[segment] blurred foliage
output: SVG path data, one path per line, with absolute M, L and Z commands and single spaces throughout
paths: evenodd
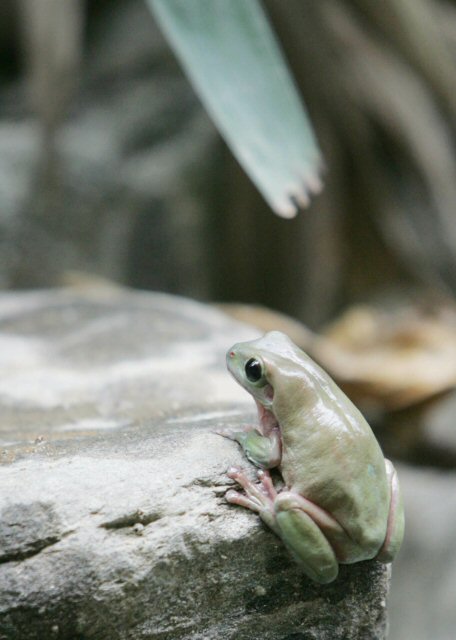
M 321 189 L 319 174 L 322 161 L 311 126 L 304 111 L 278 46 L 258 0 L 232 0 L 228 3 L 223 0 L 150 0 L 149 4 L 178 56 L 196 91 L 238 160 L 275 212 L 286 218 L 293 217 L 299 209 L 309 205 L 309 194 L 317 192 Z
M 2 88 L 0 94 L 0 178 L 3 263 L 0 276 L 4 286 L 45 286 L 59 282 L 63 270 L 86 270 L 127 283 L 211 299 L 257 302 L 288 312 L 316 328 L 345 306 L 396 290 L 401 298 L 414 290 L 422 298 L 428 290 L 453 297 L 456 289 L 456 203 L 455 104 L 456 8 L 454 2 L 435 0 L 323 0 L 316 2 L 268 0 L 263 2 L 313 120 L 327 165 L 326 188 L 306 213 L 289 222 L 275 219 L 223 144 L 219 142 L 141 0 L 104 1 L 99 3 L 65 0 L 71 11 L 55 11 L 54 0 L 6 0 L 1 5 Z M 41 121 L 41 143 L 36 137 L 30 105 Z M 64 37 L 48 37 L 57 24 Z

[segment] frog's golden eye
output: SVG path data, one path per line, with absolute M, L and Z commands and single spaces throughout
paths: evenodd
M 258 382 L 262 377 L 262 366 L 260 362 L 253 357 L 246 362 L 245 367 L 245 371 L 247 379 L 252 382 Z

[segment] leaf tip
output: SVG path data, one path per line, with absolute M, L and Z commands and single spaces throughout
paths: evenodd
M 323 183 L 318 173 L 313 171 L 304 174 L 299 184 L 294 185 L 287 190 L 287 196 L 283 200 L 276 202 L 273 208 L 278 215 L 284 218 L 291 219 L 295 217 L 301 210 L 308 208 L 311 202 L 311 196 L 317 195 L 322 191 Z
M 323 187 L 323 183 L 319 175 L 320 171 L 316 172 L 312 171 L 304 174 L 303 179 L 304 188 L 308 194 L 317 195 L 322 191 Z

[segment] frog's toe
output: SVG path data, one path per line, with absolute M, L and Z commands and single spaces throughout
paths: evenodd
M 273 503 L 277 496 L 277 492 L 274 487 L 270 474 L 267 470 L 260 469 L 257 473 L 259 479 L 262 487 L 265 493 Z
M 233 479 L 236 479 L 236 476 L 241 473 L 241 470 L 238 468 L 234 466 L 231 466 L 227 471 L 228 478 L 229 477 Z
M 228 427 L 222 427 L 214 429 L 212 432 L 216 434 L 234 441 L 239 441 L 246 437 L 244 436 L 252 431 L 256 431 L 256 426 L 248 424 L 242 427 L 238 427 L 235 429 Z
M 242 494 L 234 490 L 229 490 L 225 495 L 225 499 L 231 504 L 233 504 L 247 508 L 256 512 L 260 511 L 262 507 L 261 503 L 253 497 Z
M 266 509 L 268 510 L 272 510 L 273 499 L 271 496 L 271 489 L 267 488 L 267 479 L 266 482 L 266 486 L 262 480 L 259 484 L 255 483 L 247 476 L 246 472 L 235 467 L 231 467 L 227 472 L 228 477 L 236 481 L 244 490 L 247 498 L 250 502 L 255 504 L 255 510 L 258 511 Z M 253 507 L 249 504 L 249 508 Z M 269 473 L 265 476 L 268 477 Z
M 218 429 L 214 429 L 213 432 L 215 434 L 227 438 L 231 440 L 235 440 L 235 432 L 233 429 L 225 428 L 222 428 Z
M 236 467 L 230 467 L 227 472 L 228 477 L 234 480 L 248 493 L 254 495 L 261 493 L 259 490 L 259 486 L 252 482 L 244 470 L 242 470 Z

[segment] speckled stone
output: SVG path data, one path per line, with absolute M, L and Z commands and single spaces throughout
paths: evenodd
M 341 568 L 339 579 L 331 585 L 316 586 L 299 571 L 277 538 L 260 523 L 256 515 L 226 503 L 223 496 L 231 482 L 224 473 L 231 464 L 247 466 L 236 444 L 212 433 L 215 428 L 249 422 L 255 417 L 250 397 L 225 373 L 224 352 L 233 342 L 257 336 L 256 330 L 237 323 L 208 306 L 172 296 L 105 288 L 90 292 L 48 291 L 0 295 L 0 639 L 134 640 L 139 639 L 237 640 L 384 639 L 389 569 L 375 561 Z

